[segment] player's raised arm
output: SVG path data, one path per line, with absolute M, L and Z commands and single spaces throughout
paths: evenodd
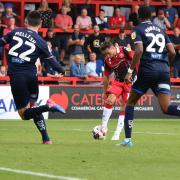
M 130 69 L 133 70 L 135 69 L 137 64 L 139 64 L 141 57 L 143 53 L 143 44 L 141 43 L 136 43 L 135 46 L 135 50 L 132 62 L 130 66 Z
M 138 29 L 135 28 L 131 35 L 131 37 L 134 42 L 135 49 L 133 59 L 131 64 L 128 70 L 128 72 L 124 80 L 125 80 L 126 84 L 127 83 L 131 82 L 131 77 L 134 70 L 137 66 L 137 64 L 139 64 L 141 58 L 143 53 L 143 42 L 141 34 Z
M 140 40 L 139 42 L 136 42 L 135 45 L 135 50 L 132 62 L 128 70 L 128 72 L 125 78 L 125 82 L 127 83 L 131 82 L 131 77 L 134 70 L 137 66 L 137 64 L 139 64 L 141 58 L 143 53 L 143 44 Z
M 61 74 L 65 74 L 65 72 L 61 65 L 59 64 L 53 55 L 51 56 L 50 56 L 46 58 L 44 58 L 45 62 L 46 60 L 48 64 L 49 63 L 52 68 L 60 74 L 61 72 Z
M 65 72 L 63 68 L 62 67 L 55 58 L 52 54 L 49 48 L 48 47 L 47 42 L 43 40 L 39 39 L 39 43 L 38 43 L 40 48 L 42 51 L 43 60 L 47 62 L 45 63 L 47 63 L 56 71 L 60 74 L 61 72 L 61 74 L 65 74 Z

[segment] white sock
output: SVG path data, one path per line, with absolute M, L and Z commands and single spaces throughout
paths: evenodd
M 111 109 L 104 107 L 102 118 L 102 127 L 107 128 L 108 122 L 110 117 L 112 113 L 112 107 Z
M 124 126 L 124 120 L 125 116 L 124 115 L 120 115 L 118 119 L 117 127 L 116 128 L 116 132 L 120 134 Z

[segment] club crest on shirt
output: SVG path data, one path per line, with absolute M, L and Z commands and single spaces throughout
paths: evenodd
M 131 38 L 134 40 L 136 37 L 136 32 L 134 32 L 131 34 Z
M 119 58 L 124 58 L 124 54 L 123 53 L 119 53 Z
M 111 64 L 111 58 L 108 59 L 109 64 Z

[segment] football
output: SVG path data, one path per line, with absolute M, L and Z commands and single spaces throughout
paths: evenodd
M 104 128 L 100 125 L 98 125 L 94 127 L 92 131 L 93 138 L 97 140 L 104 140 L 106 137 L 107 132 L 107 128 Z

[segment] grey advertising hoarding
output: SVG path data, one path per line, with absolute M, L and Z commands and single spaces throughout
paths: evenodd
M 103 100 L 102 93 L 103 91 L 101 87 L 66 87 L 60 86 L 62 87 L 50 87 L 50 96 L 54 101 L 60 105 L 65 109 L 67 113 L 64 115 L 62 115 L 58 113 L 50 113 L 49 118 L 56 119 L 66 118 L 71 119 L 93 119 L 101 118 L 102 114 L 103 106 Z M 162 113 L 157 100 L 154 94 L 150 91 L 147 94 L 143 95 L 139 101 L 138 102 L 135 108 L 135 118 L 168 118 L 168 116 Z M 171 101 L 174 103 L 179 103 L 180 105 L 180 89 L 178 88 L 172 88 L 172 97 Z M 111 118 L 117 118 L 120 111 L 120 100 L 117 100 L 113 108 L 114 110 Z

